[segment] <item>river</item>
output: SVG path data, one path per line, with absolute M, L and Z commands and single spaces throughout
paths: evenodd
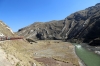
M 84 48 L 80 45 L 78 44 L 74 44 L 75 46 L 75 50 L 77 55 L 86 65 L 87 66 L 100 66 L 100 56 Z

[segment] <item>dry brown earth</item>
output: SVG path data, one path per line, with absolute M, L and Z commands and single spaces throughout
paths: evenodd
M 22 40 L 6 40 L 8 41 L 4 41 L 0 43 L 0 47 L 1 46 L 5 53 L 5 58 L 7 59 L 2 59 L 6 61 L 6 63 L 8 63 L 7 61 L 11 62 L 9 64 L 9 66 L 33 66 L 31 65 L 36 66 L 80 66 L 78 60 L 78 59 L 74 52 L 74 47 L 71 43 L 65 42 L 63 42 L 59 40 L 45 40 L 33 42 L 34 43 L 30 44 L 26 41 Z M 4 57 L 3 55 L 2 57 Z
M 35 60 L 39 62 L 45 66 L 79 66 L 78 59 L 76 55 L 74 53 L 74 46 L 71 44 L 67 42 L 63 42 L 58 40 L 43 40 L 41 41 L 37 41 L 37 43 L 33 43 L 32 46 L 33 44 L 33 56 Z

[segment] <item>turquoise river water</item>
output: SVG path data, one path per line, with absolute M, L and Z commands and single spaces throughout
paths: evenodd
M 82 46 L 78 44 L 74 44 L 75 46 L 75 50 L 77 55 L 86 65 L 87 66 L 100 66 L 100 56 L 88 50 L 83 48 Z

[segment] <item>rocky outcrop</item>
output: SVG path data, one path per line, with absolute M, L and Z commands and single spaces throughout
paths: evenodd
M 93 39 L 93 40 L 89 42 L 89 45 L 94 46 L 100 46 L 100 38 L 95 38 L 97 39 Z
M 92 30 L 94 30 L 95 33 L 95 31 L 94 29 L 96 29 L 97 27 L 96 28 L 97 24 L 98 24 L 98 29 L 99 28 L 99 24 L 100 18 L 100 13 L 99 15 L 100 11 L 99 8 L 100 10 L 100 4 L 96 4 L 95 6 L 90 7 L 86 9 L 75 13 L 67 17 L 66 21 L 71 20 L 72 21 L 73 19 L 73 25 L 75 25 L 69 28 L 71 29 L 68 35 L 69 40 L 70 39 L 74 38 L 81 39 L 83 40 L 83 38 L 85 43 L 87 39 L 88 38 L 90 37 L 88 37 L 90 34 L 93 34 L 92 31 L 93 32 Z M 93 35 L 92 35 L 91 36 L 90 38 L 94 36 Z M 97 30 L 96 32 L 98 33 Z M 97 35 L 95 34 L 94 35 Z
M 99 3 L 94 6 L 87 8 L 84 10 L 79 11 L 72 14 L 67 17 L 63 20 L 56 21 L 56 20 L 48 22 L 42 23 L 43 22 L 38 22 L 24 28 L 18 30 L 18 35 L 25 36 L 26 38 L 39 39 L 66 39 L 70 41 L 76 39 L 75 41 L 82 42 L 89 42 L 94 39 L 100 37 L 100 22 L 99 24 L 100 20 L 100 3 Z

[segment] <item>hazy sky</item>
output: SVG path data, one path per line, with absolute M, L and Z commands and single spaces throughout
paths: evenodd
M 29 25 L 35 22 L 41 21 L 39 22 L 45 22 L 53 20 L 59 20 L 63 19 L 72 13 L 76 12 L 77 11 L 82 10 L 88 7 L 93 6 L 98 3 L 100 3 L 100 0 L 0 0 L 0 20 L 1 20 L 9 26 L 14 31 L 16 31 L 21 28 Z

